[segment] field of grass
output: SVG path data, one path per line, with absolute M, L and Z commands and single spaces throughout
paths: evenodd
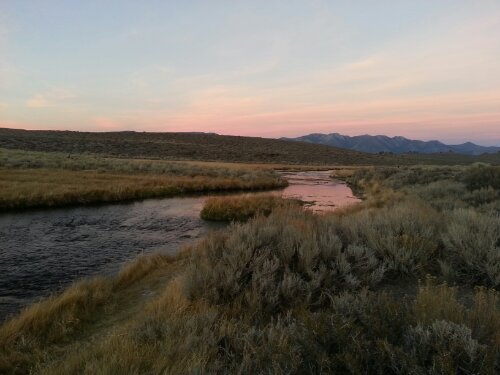
M 346 178 L 366 191 L 367 201 L 353 209 L 325 215 L 315 215 L 296 207 L 277 207 L 268 217 L 260 216 L 211 235 L 172 259 L 158 255 L 139 259 L 114 278 L 85 281 L 56 296 L 29 308 L 0 328 L 0 372 L 53 374 L 240 373 L 439 374 L 498 374 L 500 369 L 500 227 L 497 179 L 498 167 L 474 166 L 451 168 L 420 167 L 406 168 L 375 168 L 352 171 Z
M 0 210 L 110 202 L 157 197 L 166 197 L 191 193 L 239 190 L 255 190 L 276 188 L 286 186 L 286 181 L 282 179 L 272 170 L 267 170 L 245 166 L 200 165 L 189 163 L 143 160 L 111 159 L 97 156 L 75 155 L 69 158 L 59 153 L 42 153 L 0 149 Z
M 249 163 L 338 165 L 401 165 L 424 164 L 442 164 L 446 165 L 467 164 L 480 161 L 500 165 L 500 153 L 477 156 L 469 156 L 449 153 L 445 154 L 425 155 L 412 154 L 402 155 L 370 154 L 309 143 L 252 137 L 224 136 L 210 134 L 188 133 L 166 133 L 120 132 L 98 133 L 62 131 L 30 131 L 0 128 L 0 148 L 36 151 L 63 152 L 67 155 L 80 154 L 96 154 L 111 157 L 149 159 L 182 160 L 215 161 Z
M 268 216 L 275 208 L 299 204 L 299 202 L 282 198 L 282 197 L 270 194 L 259 194 L 259 195 L 231 197 L 210 197 L 205 203 L 200 215 L 202 219 L 216 221 L 245 221 L 258 215 Z

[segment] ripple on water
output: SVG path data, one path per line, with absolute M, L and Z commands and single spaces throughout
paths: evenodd
M 211 229 L 220 228 L 221 224 L 209 223 L 202 220 L 198 216 L 206 197 L 189 197 L 185 198 L 155 199 L 130 203 L 11 213 L 0 215 L 0 321 L 17 312 L 24 306 L 65 287 L 78 278 L 101 274 L 108 275 L 117 271 L 121 264 L 144 252 L 161 251 L 173 254 L 182 246 L 205 235 Z M 295 198 L 312 202 L 309 208 L 320 213 L 357 202 L 348 186 L 330 180 L 328 172 L 315 172 L 283 173 L 291 183 L 286 189 L 275 192 L 287 198 Z

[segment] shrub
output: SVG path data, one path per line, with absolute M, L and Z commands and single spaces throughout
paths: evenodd
M 6 344 L 0 347 L 0 372 L 43 373 L 258 373 L 409 374 L 472 374 L 491 375 L 500 373 L 500 299 L 497 290 L 486 288 L 499 286 L 500 221 L 494 211 L 498 204 L 493 188 L 483 187 L 469 191 L 460 176 L 462 169 L 441 170 L 391 168 L 387 170 L 368 170 L 358 175 L 385 176 L 393 188 L 377 180 L 372 185 L 385 197 L 380 207 L 365 203 L 354 210 L 318 216 L 295 207 L 276 207 L 267 217 L 259 215 L 245 223 L 232 223 L 227 230 L 213 233 L 175 258 L 160 256 L 145 258 L 127 267 L 86 308 L 74 309 L 72 304 L 64 304 L 49 315 L 40 313 L 45 323 L 31 332 L 22 317 L 0 329 L 0 337 Z M 86 328 L 108 303 L 104 301 L 107 295 L 129 298 L 123 291 L 135 290 L 134 298 L 126 301 L 135 308 L 92 325 L 101 334 L 89 334 L 83 342 L 67 341 Z M 162 290 L 145 306 L 140 306 L 145 283 L 149 279 Z M 446 278 L 458 283 L 460 287 L 450 287 L 442 282 Z M 423 284 L 417 284 L 417 278 L 432 273 Z M 93 293 L 82 299 L 84 307 Z M 39 335 L 37 331 L 47 333 L 47 341 Z M 157 268 L 161 277 L 154 278 Z
M 204 298 L 214 304 L 222 304 L 236 299 L 252 311 L 274 313 L 298 304 L 321 305 L 327 301 L 327 295 L 344 290 L 357 290 L 375 285 L 382 279 L 385 270 L 381 261 L 376 258 L 370 249 L 360 246 L 350 246 L 343 250 L 341 239 L 332 232 L 320 232 L 319 218 L 297 209 L 282 209 L 274 212 L 267 218 L 258 218 L 243 226 L 236 226 L 227 234 L 215 234 L 207 238 L 194 253 L 203 255 L 194 259 L 186 280 L 186 293 L 189 298 Z
M 483 188 L 485 187 L 469 192 L 462 198 L 474 207 L 478 207 L 478 206 L 494 202 L 494 201 L 499 200 L 500 189 L 495 189 L 491 187 Z
M 466 185 L 469 190 L 475 190 L 490 187 L 494 189 L 500 189 L 500 166 L 491 166 L 478 164 L 472 167 L 467 168 L 462 177 L 462 179 Z
M 450 269 L 454 271 L 456 280 L 471 285 L 481 285 L 495 287 L 500 286 L 500 221 L 498 217 L 483 215 L 471 210 L 456 210 L 450 214 L 449 222 L 446 231 L 443 235 L 443 241 L 445 245 L 446 257 L 446 261 L 450 262 Z
M 465 208 L 469 205 L 461 199 L 470 194 L 463 183 L 450 180 L 440 180 L 428 184 L 420 185 L 412 185 L 408 186 L 403 189 L 407 194 L 417 197 L 423 201 L 428 202 L 433 207 L 439 210 L 451 210 L 459 208 Z
M 427 326 L 420 325 L 410 328 L 405 336 L 405 348 L 409 353 L 412 359 L 416 363 L 407 367 L 414 367 L 407 373 L 427 373 L 430 369 L 433 373 L 442 374 L 465 374 L 484 373 L 486 358 L 488 354 L 485 346 L 480 344 L 472 338 L 470 329 L 465 326 L 446 321 L 436 321 Z M 494 369 L 490 367 L 488 372 Z
M 361 245 L 373 250 L 377 257 L 385 266 L 388 272 L 394 276 L 423 274 L 435 257 L 438 246 L 438 233 L 440 226 L 439 214 L 432 209 L 415 203 L 406 202 L 379 209 L 366 210 L 344 217 L 341 223 L 342 227 L 341 236 L 344 242 Z

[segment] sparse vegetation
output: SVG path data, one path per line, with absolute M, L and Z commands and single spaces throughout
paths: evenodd
M 246 221 L 251 218 L 260 215 L 268 216 L 274 208 L 282 207 L 287 205 L 298 204 L 299 202 L 291 200 L 286 200 L 279 196 L 270 194 L 261 194 L 250 196 L 242 196 L 210 197 L 205 203 L 200 215 L 204 220 L 221 221 Z
M 246 163 L 265 163 L 335 165 L 397 165 L 430 164 L 443 165 L 470 164 L 476 162 L 483 162 L 500 165 L 500 153 L 474 156 L 451 153 L 435 154 L 408 154 L 400 155 L 363 153 L 351 150 L 301 142 L 262 138 L 193 133 L 102 132 L 98 133 L 61 131 L 31 131 L 11 129 L 0 129 L 0 147 L 7 149 L 15 149 L 33 151 L 61 152 L 67 155 L 84 154 L 123 158 L 146 159 L 218 161 Z
M 245 223 L 233 224 L 226 230 L 213 233 L 174 258 L 147 261 L 145 257 L 115 279 L 88 281 L 82 290 L 78 289 L 78 309 L 67 309 L 68 296 L 64 293 L 32 307 L 0 328 L 0 367 L 4 372 L 60 374 L 85 373 L 321 373 L 366 374 L 494 374 L 500 373 L 500 315 L 499 276 L 500 232 L 497 196 L 472 200 L 469 195 L 485 189 L 497 189 L 488 183 L 471 187 L 463 181 L 470 169 L 457 168 L 392 168 L 354 171 L 349 180 L 365 189 L 367 200 L 355 209 L 327 215 L 316 215 L 293 206 L 276 207 L 268 216 L 259 215 Z M 143 289 L 157 291 L 150 299 L 140 298 Z M 54 326 L 58 327 L 55 333 L 45 336 L 37 332 L 52 332 Z M 132 308 L 124 302 L 134 296 Z M 120 310 L 122 319 L 115 318 Z M 440 194 L 442 188 L 448 195 Z

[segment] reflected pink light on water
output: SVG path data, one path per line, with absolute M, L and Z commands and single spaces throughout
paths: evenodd
M 346 207 L 361 201 L 360 199 L 354 196 L 351 189 L 345 184 L 339 181 L 332 180 L 329 176 L 332 171 L 310 171 L 304 172 L 283 173 L 283 177 L 289 181 L 289 186 L 282 191 L 282 196 L 285 198 L 298 199 L 305 202 L 304 207 L 318 213 L 333 211 L 337 209 Z
M 286 172 L 282 171 L 280 175 L 290 183 L 287 187 L 283 189 L 264 192 L 249 192 L 230 194 L 224 194 L 224 196 L 239 196 L 248 197 L 271 194 L 282 197 L 286 199 L 297 199 L 303 202 L 303 207 L 308 210 L 318 213 L 322 213 L 331 212 L 361 202 L 359 198 L 355 197 L 350 187 L 341 181 L 330 179 L 331 171 Z M 199 208 L 201 209 L 201 203 Z

